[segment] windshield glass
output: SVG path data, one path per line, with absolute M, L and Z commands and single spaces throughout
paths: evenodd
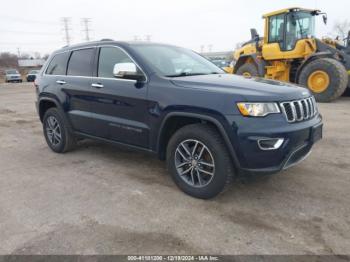
M 18 71 L 16 70 L 6 70 L 6 74 L 18 74 Z
M 316 36 L 315 35 L 315 16 L 310 13 L 304 12 L 299 12 L 295 13 L 292 13 L 287 16 L 286 37 L 286 49 L 288 50 L 292 50 L 297 40 L 312 37 Z
M 143 58 L 149 62 L 154 69 L 161 75 L 170 77 L 183 76 L 197 75 L 214 74 L 220 74 L 225 72 L 203 57 L 196 53 L 190 50 L 183 48 L 173 46 L 161 45 L 155 45 L 136 45 L 133 47 Z

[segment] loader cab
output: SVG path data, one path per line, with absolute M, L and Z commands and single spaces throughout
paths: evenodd
M 263 51 L 263 56 L 265 60 L 301 58 L 305 57 L 305 50 L 307 54 L 316 51 L 315 34 L 315 16 L 320 14 L 320 11 L 295 8 L 291 8 L 278 11 L 264 15 L 265 23 L 265 31 Z

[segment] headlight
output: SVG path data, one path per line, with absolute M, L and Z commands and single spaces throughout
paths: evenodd
M 242 103 L 237 103 L 238 108 L 240 112 L 243 116 L 262 117 L 263 117 L 270 114 L 276 113 L 280 113 L 280 109 L 276 103 L 256 103 L 244 102 L 240 102 Z

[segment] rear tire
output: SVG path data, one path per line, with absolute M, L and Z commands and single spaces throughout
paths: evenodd
M 330 102 L 334 100 L 343 94 L 347 87 L 348 83 L 348 74 L 343 64 L 336 60 L 331 58 L 321 58 L 311 62 L 305 66 L 301 72 L 298 83 L 302 85 L 307 87 L 313 94 L 318 102 Z M 320 82 L 318 82 L 317 75 L 318 73 L 320 76 Z
M 257 69 L 255 65 L 250 63 L 245 63 L 247 64 L 244 64 L 240 67 L 238 69 L 236 73 L 237 75 L 241 75 L 247 77 L 255 77 L 259 76 L 258 70 Z
M 43 130 L 46 141 L 48 145 L 54 152 L 59 153 L 64 153 L 69 151 L 75 148 L 76 144 L 76 139 L 74 135 L 70 132 L 67 120 L 65 118 L 57 108 L 49 108 L 45 113 L 43 119 Z
M 207 199 L 214 197 L 224 190 L 225 186 L 233 180 L 234 172 L 233 164 L 225 144 L 220 135 L 215 128 L 205 124 L 192 124 L 179 129 L 171 138 L 167 147 L 167 167 L 175 183 L 183 192 L 196 198 Z M 184 171 L 189 170 L 188 173 Z

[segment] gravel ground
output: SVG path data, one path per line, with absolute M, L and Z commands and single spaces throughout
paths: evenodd
M 334 103 L 319 105 L 325 124 L 324 139 L 316 145 L 310 157 L 299 165 L 277 175 L 244 183 L 235 183 L 229 190 L 212 200 L 207 201 L 191 198 L 177 189 L 166 172 L 164 163 L 148 155 L 137 153 L 90 141 L 83 141 L 76 151 L 65 154 L 54 154 L 46 145 L 34 105 L 35 96 L 33 84 L 0 84 L 0 254 L 198 254 L 349 254 L 350 240 L 350 98 L 343 98 Z

